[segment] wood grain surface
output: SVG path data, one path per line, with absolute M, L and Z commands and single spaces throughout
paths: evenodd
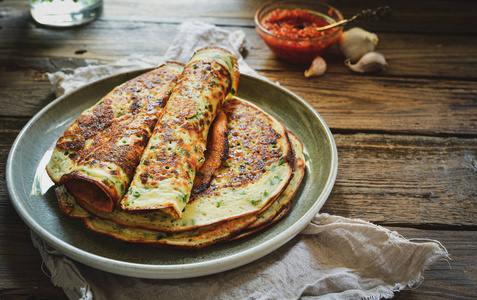
M 363 9 L 390 4 L 394 13 L 388 20 L 355 24 L 377 33 L 380 41 L 377 50 L 386 57 L 389 67 L 384 73 L 360 75 L 353 73 L 344 65 L 344 58 L 336 46 L 324 56 L 328 66 L 325 76 L 305 79 L 302 72 L 309 66 L 291 64 L 275 58 L 255 32 L 253 17 L 256 10 L 267 1 L 210 0 L 193 2 L 186 0 L 166 1 L 144 0 L 139 1 L 105 0 L 104 13 L 99 19 L 88 25 L 69 29 L 53 29 L 36 24 L 30 19 L 28 1 L 18 0 L 2 0 L 0 4 L 0 264 L 0 299 L 66 299 L 64 291 L 53 286 L 42 268 L 41 256 L 31 243 L 29 230 L 11 205 L 5 181 L 5 165 L 11 146 L 17 135 L 30 118 L 56 97 L 45 73 L 93 64 L 108 63 L 132 54 L 162 55 L 169 46 L 181 22 L 191 18 L 216 24 L 230 31 L 241 30 L 247 35 L 242 54 L 249 65 L 263 75 L 296 93 L 313 106 L 324 119 L 332 131 L 338 148 L 339 168 L 336 184 L 322 211 L 351 218 L 361 218 L 397 231 L 407 238 L 439 240 L 449 251 L 451 261 L 439 261 L 423 274 L 425 279 L 419 286 L 396 294 L 395 299 L 475 299 L 477 292 L 477 20 L 475 16 L 477 2 L 469 0 L 404 1 L 352 0 L 327 1 L 349 17 Z

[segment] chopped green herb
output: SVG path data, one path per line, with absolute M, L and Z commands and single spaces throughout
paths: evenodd
M 222 202 L 223 202 L 223 199 L 219 200 L 218 200 L 216 204 L 217 207 L 220 207 Z
M 276 176 L 274 178 L 270 179 L 270 185 L 274 185 L 281 181 L 280 177 Z
M 185 203 L 189 202 L 188 201 L 188 195 L 187 194 L 183 194 L 182 197 L 182 201 Z
M 121 232 L 125 227 L 122 225 L 114 223 L 113 227 L 113 231 L 114 230 L 118 232 Z
M 133 194 L 134 197 L 139 197 L 141 195 L 139 191 L 135 191 Z
M 198 112 L 197 111 L 194 115 L 186 117 L 187 120 L 194 118 L 200 113 Z
M 174 234 L 167 232 L 164 233 L 159 233 L 157 237 L 158 240 L 163 238 L 170 237 Z
M 269 196 L 269 193 L 266 191 L 264 191 L 263 196 L 265 197 Z
M 257 200 L 251 200 L 251 202 L 254 206 L 255 205 L 262 200 L 259 200 L 261 199 Z
M 283 156 L 282 159 L 281 157 L 278 163 L 278 166 L 280 166 L 284 163 L 285 159 Z

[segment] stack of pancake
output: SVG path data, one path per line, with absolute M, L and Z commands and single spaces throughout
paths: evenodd
M 84 111 L 58 140 L 47 168 L 48 173 L 54 182 L 60 208 L 68 216 L 80 218 L 89 229 L 124 241 L 187 249 L 200 248 L 219 241 L 234 240 L 254 233 L 281 219 L 290 209 L 292 200 L 304 175 L 305 163 L 301 141 L 278 121 L 256 106 L 235 96 L 240 76 L 236 60 L 231 53 L 221 48 L 207 47 L 196 52 L 186 66 L 171 61 L 115 88 L 92 107 Z

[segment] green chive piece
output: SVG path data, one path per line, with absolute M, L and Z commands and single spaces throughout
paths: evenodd
M 183 194 L 182 197 L 182 201 L 185 203 L 189 202 L 188 201 L 188 195 L 187 194 Z
M 274 178 L 270 179 L 270 185 L 274 185 L 282 180 L 280 178 L 279 176 L 274 176 Z

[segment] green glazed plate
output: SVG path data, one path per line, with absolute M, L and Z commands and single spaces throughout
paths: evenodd
M 266 255 L 286 243 L 300 232 L 318 212 L 331 192 L 336 177 L 338 164 L 337 151 L 331 132 L 319 114 L 302 99 L 288 90 L 270 82 L 242 74 L 238 96 L 254 103 L 275 117 L 300 138 L 304 145 L 306 161 L 306 172 L 305 177 L 295 198 L 289 215 L 272 226 L 247 238 L 232 242 L 216 244 L 197 251 L 189 251 L 161 249 L 145 245 L 125 243 L 91 232 L 78 220 L 67 217 L 59 210 L 52 183 L 44 170 L 56 142 L 63 132 L 86 108 L 90 107 L 116 86 L 146 71 L 139 70 L 113 76 L 87 85 L 57 99 L 48 105 L 32 118 L 19 134 L 12 147 L 8 158 L 6 172 L 8 189 L 11 200 L 17 212 L 28 226 L 51 246 L 73 259 L 92 267 L 113 273 L 135 277 L 165 279 L 194 277 L 216 273 L 244 265 Z

